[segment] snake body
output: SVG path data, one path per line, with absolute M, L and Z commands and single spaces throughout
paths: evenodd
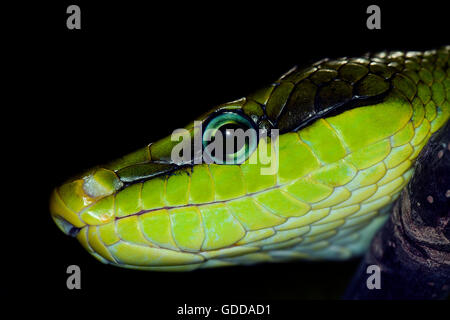
M 278 129 L 280 134 L 276 141 L 261 138 L 251 156 L 240 164 L 207 164 L 179 165 L 171 162 L 171 152 L 176 142 L 167 137 L 108 164 L 96 167 L 54 189 L 50 202 L 50 213 L 61 231 L 76 237 L 86 250 L 102 262 L 123 267 L 149 270 L 182 271 L 200 268 L 303 259 L 345 259 L 362 254 L 367 248 L 373 235 L 386 219 L 389 207 L 413 174 L 415 159 L 430 137 L 448 121 L 450 114 L 450 91 L 449 46 L 438 49 L 422 52 L 383 52 L 355 58 L 325 59 L 305 68 L 295 68 L 270 85 L 244 98 L 217 106 L 196 120 L 206 123 L 228 112 L 244 118 L 257 128 Z M 271 149 L 278 143 L 279 171 L 269 175 L 259 174 L 266 164 L 255 158 L 261 148 Z M 199 133 L 193 123 L 185 127 L 194 138 Z

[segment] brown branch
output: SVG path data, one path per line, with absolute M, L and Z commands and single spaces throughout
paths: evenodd
M 450 289 L 450 121 L 446 126 L 433 136 L 418 158 L 414 175 L 408 186 L 402 193 L 395 205 L 388 221 L 373 239 L 370 247 L 345 294 L 343 299 L 444 299 L 448 296 Z M 369 265 L 378 265 L 380 269 L 381 289 L 368 289 L 366 282 L 370 275 L 366 271 Z

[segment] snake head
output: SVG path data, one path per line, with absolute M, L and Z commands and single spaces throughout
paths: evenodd
M 448 60 L 450 47 L 423 53 L 386 52 L 357 58 L 325 59 L 303 69 L 293 69 L 274 83 L 243 98 L 214 108 L 186 127 L 181 136 L 190 138 L 181 143 L 183 154 L 180 160 L 174 160 L 174 150 L 179 150 L 180 140 L 169 136 L 110 163 L 95 168 L 67 182 L 53 191 L 50 202 L 50 212 L 58 227 L 65 233 L 76 237 L 89 252 L 102 262 L 129 268 L 172 271 L 266 261 L 283 261 L 295 259 L 344 259 L 362 252 L 382 219 L 378 220 L 382 208 L 392 203 L 411 177 L 415 159 L 432 134 L 445 124 L 450 116 L 450 105 L 444 88 L 448 88 Z M 208 128 L 213 136 L 230 126 L 259 131 L 246 142 L 222 158 L 209 151 Z M 277 170 L 262 174 L 265 164 L 259 156 L 266 149 L 278 164 Z M 260 136 L 259 130 L 279 132 L 276 139 Z M 203 161 L 205 156 L 213 163 Z

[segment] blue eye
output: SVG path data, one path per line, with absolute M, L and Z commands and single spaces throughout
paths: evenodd
M 213 162 L 219 164 L 242 164 L 255 150 L 258 143 L 258 134 L 254 122 L 249 118 L 237 112 L 231 111 L 226 111 L 213 116 L 210 120 L 208 120 L 204 129 L 202 140 L 203 147 L 206 155 Z

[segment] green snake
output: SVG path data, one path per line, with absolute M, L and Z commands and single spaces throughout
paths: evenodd
M 273 83 L 243 98 L 217 106 L 197 119 L 202 126 L 216 131 L 231 125 L 243 129 L 254 128 L 280 132 L 278 137 L 259 137 L 253 145 L 244 144 L 245 152 L 236 151 L 235 162 L 178 164 L 171 160 L 171 152 L 178 143 L 169 136 L 105 165 L 96 167 L 64 183 L 52 192 L 50 203 L 51 217 L 62 231 L 77 238 L 87 251 L 101 262 L 122 267 L 147 270 L 183 271 L 201 268 L 296 260 L 341 260 L 360 255 L 367 249 L 374 234 L 386 220 L 391 205 L 412 176 L 415 159 L 430 137 L 446 123 L 450 115 L 450 76 L 449 59 L 450 45 L 439 49 L 422 52 L 387 51 L 354 58 L 324 59 L 304 68 L 294 68 Z M 270 174 L 260 174 L 269 165 L 257 156 L 261 150 L 275 150 L 270 157 L 276 157 L 279 169 Z M 185 128 L 190 136 L 204 141 L 202 130 L 192 122 Z

